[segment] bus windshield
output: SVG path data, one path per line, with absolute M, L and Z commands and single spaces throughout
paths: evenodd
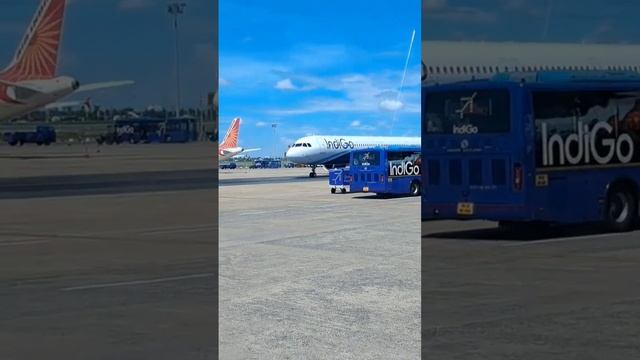
M 353 159 L 353 166 L 376 166 L 380 165 L 380 151 L 370 150 L 372 151 L 364 151 L 355 153 Z
M 510 131 L 510 117 L 509 94 L 507 90 L 468 90 L 470 91 L 436 92 L 426 96 L 426 114 L 423 126 L 427 134 L 454 134 L 461 135 L 495 133 L 506 133 Z

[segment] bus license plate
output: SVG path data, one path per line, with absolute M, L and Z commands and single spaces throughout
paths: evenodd
M 474 204 L 472 203 L 468 203 L 464 202 L 462 203 L 458 203 L 457 210 L 458 215 L 473 215 L 474 211 Z
M 364 188 L 363 186 L 363 192 L 368 192 L 369 191 L 369 187 L 365 186 Z

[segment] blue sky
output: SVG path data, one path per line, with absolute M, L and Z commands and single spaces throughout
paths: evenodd
M 83 83 L 117 80 L 135 80 L 137 85 L 127 88 L 104 90 L 70 98 L 64 100 L 84 99 L 88 95 L 98 105 L 143 107 L 154 103 L 173 107 L 175 97 L 174 36 L 171 17 L 167 12 L 167 1 L 149 0 L 70 0 L 67 9 L 59 70 L 59 74 L 73 76 Z M 181 19 L 182 89 L 183 105 L 197 106 L 202 96 L 214 89 L 214 40 L 216 36 L 214 20 L 214 1 L 205 0 L 180 0 L 188 4 Z M 4 67 L 10 60 L 40 1 L 36 0 L 0 0 L 0 49 L 0 64 Z
M 386 0 L 364 1 L 308 1 L 278 0 L 274 1 L 220 0 L 220 92 L 219 97 L 221 134 L 225 132 L 233 117 L 242 117 L 243 123 L 240 134 L 241 145 L 247 147 L 262 147 L 261 155 L 282 154 L 295 139 L 310 134 L 378 135 L 420 136 L 420 0 L 390 1 Z M 403 89 L 398 98 L 403 70 L 413 30 L 417 32 Z M 275 135 L 271 126 L 274 122 L 278 124 Z M 394 109 L 398 109 L 394 122 Z
M 422 23 L 424 38 L 436 40 L 519 41 L 591 43 L 640 43 L 640 28 L 637 24 L 637 15 L 640 11 L 640 1 L 583 0 L 485 0 L 481 1 L 471 0 L 425 0 L 424 7 L 425 15 Z

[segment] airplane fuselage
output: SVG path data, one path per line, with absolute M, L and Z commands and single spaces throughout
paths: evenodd
M 421 146 L 420 137 L 394 137 L 372 136 L 352 136 L 330 135 L 316 135 L 314 136 L 309 136 L 298 139 L 289 149 L 286 154 L 287 159 L 295 163 L 311 165 L 323 165 L 326 167 L 343 167 L 348 164 L 350 152 L 354 150 L 374 147 L 379 146 Z

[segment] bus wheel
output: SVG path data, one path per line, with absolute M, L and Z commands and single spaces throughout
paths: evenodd
M 634 195 L 625 186 L 621 186 L 617 187 L 614 187 L 608 196 L 606 206 L 606 223 L 611 230 L 618 232 L 622 232 L 631 230 L 634 224 L 637 210 L 637 206 Z
M 420 185 L 420 183 L 418 182 L 412 182 L 410 186 L 410 194 L 413 196 L 419 196 L 421 192 Z
M 334 194 L 336 193 L 336 189 L 335 188 L 331 188 L 331 193 Z
M 347 192 L 346 188 L 341 188 L 341 193 L 344 194 Z

